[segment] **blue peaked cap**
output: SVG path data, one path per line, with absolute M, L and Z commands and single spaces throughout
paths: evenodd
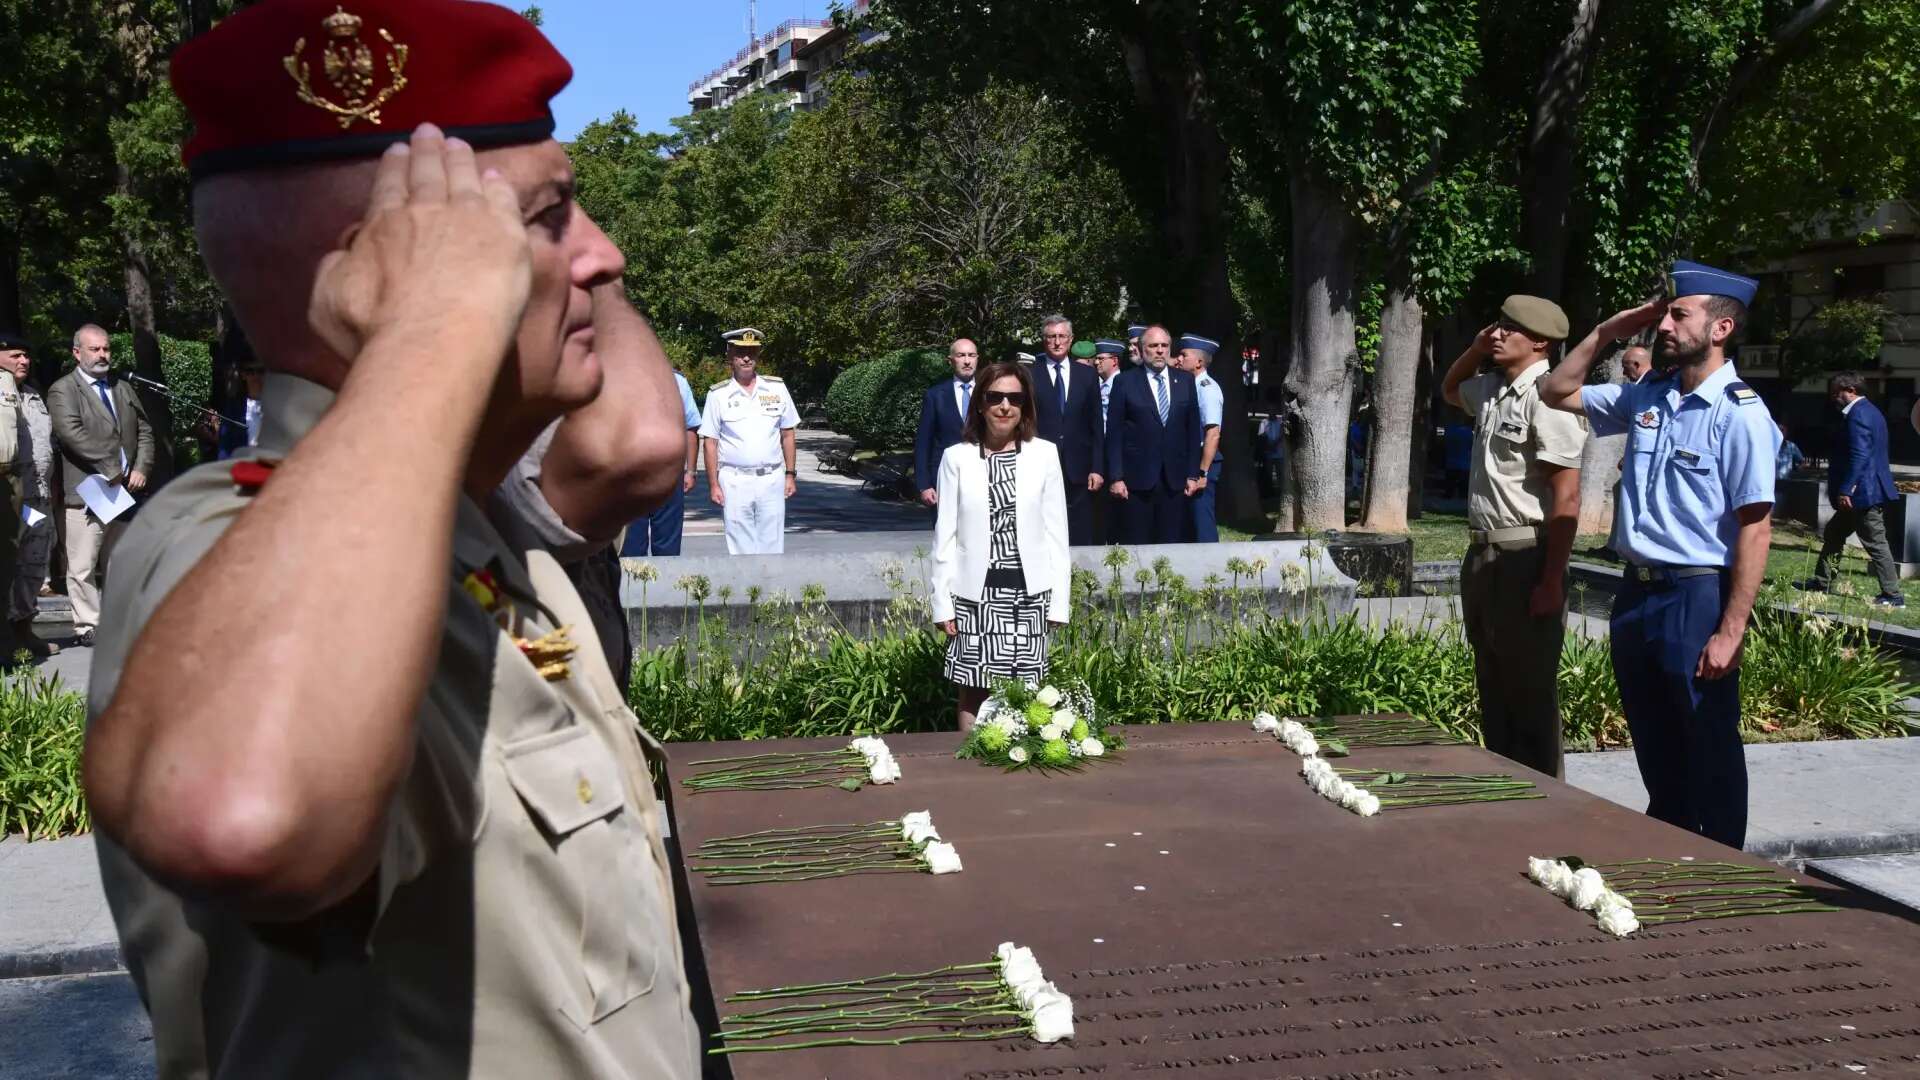
M 1097 353 L 1105 353 L 1117 356 L 1123 356 L 1127 354 L 1128 350 L 1126 343 L 1111 339 L 1095 339 L 1094 344 Z
M 1671 268 L 1672 296 L 1710 295 L 1725 296 L 1739 301 L 1744 305 L 1750 305 L 1758 287 L 1758 280 L 1686 260 L 1675 260 Z
M 1143 324 L 1132 324 L 1127 327 L 1126 333 L 1129 340 L 1141 338 L 1148 327 Z
M 1183 349 L 1193 349 L 1203 351 L 1211 358 L 1220 349 L 1220 343 L 1212 339 L 1197 335 L 1187 334 L 1180 337 L 1177 348 Z

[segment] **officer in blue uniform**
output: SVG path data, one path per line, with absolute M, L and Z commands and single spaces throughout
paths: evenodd
M 1224 405 L 1223 393 L 1218 381 L 1209 374 L 1209 367 L 1219 348 L 1219 342 L 1199 335 L 1185 334 L 1179 340 L 1180 357 L 1178 366 L 1194 376 L 1202 427 L 1204 432 L 1201 467 L 1205 482 L 1188 496 L 1194 542 L 1213 543 L 1219 541 L 1215 497 L 1222 466 L 1220 443 Z
M 1738 670 L 1742 645 L 1768 552 L 1779 433 L 1759 394 L 1742 382 L 1725 352 L 1742 327 L 1757 284 L 1753 279 L 1680 260 L 1672 268 L 1667 295 L 1604 321 L 1544 381 L 1541 398 L 1558 408 L 1587 414 L 1595 435 L 1628 433 L 1611 544 L 1629 563 L 1610 623 L 1612 660 L 1652 816 L 1736 848 L 1743 846 L 1747 815 L 1747 774 L 1740 736 Z M 1657 325 L 1660 360 L 1674 370 L 1633 384 L 1582 386 L 1601 346 Z
M 1148 327 L 1144 324 L 1130 324 L 1126 329 L 1128 348 L 1128 363 L 1132 366 L 1136 366 L 1142 363 L 1141 339 Z

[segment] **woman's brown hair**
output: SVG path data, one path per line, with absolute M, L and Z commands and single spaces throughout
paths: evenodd
M 1036 399 L 1032 378 L 1026 366 L 1016 362 L 995 362 L 983 366 L 976 372 L 973 392 L 963 431 L 963 439 L 967 442 L 984 447 L 984 439 L 987 428 L 985 397 L 987 391 L 996 381 L 1010 376 L 1017 379 L 1025 396 L 1021 419 L 1015 431 L 1015 442 L 1023 442 L 1035 439 L 1037 430 Z

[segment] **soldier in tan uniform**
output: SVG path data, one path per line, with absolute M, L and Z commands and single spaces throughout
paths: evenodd
M 21 527 L 17 549 L 17 567 L 9 601 L 9 619 L 16 643 L 40 658 L 59 651 L 58 646 L 38 641 L 31 630 L 40 595 L 47 584 L 52 549 L 55 539 L 51 480 L 55 459 L 50 416 L 45 400 L 31 380 L 31 360 L 24 340 L 0 331 L 0 368 L 13 375 L 19 395 L 18 438 L 16 469 L 19 479 Z
M 175 53 L 171 77 L 197 128 L 187 147 L 201 251 L 268 370 L 260 445 L 179 478 L 146 506 L 116 553 L 90 689 L 86 781 L 98 828 L 101 871 L 128 964 L 151 1014 L 160 1077 L 695 1077 L 699 1061 L 645 736 L 614 685 L 580 599 L 526 522 L 492 495 L 536 437 L 563 416 L 544 461 L 591 473 L 589 444 L 632 445 L 573 425 L 595 411 L 604 373 L 592 337 L 592 290 L 619 276 L 621 256 L 571 200 L 572 173 L 546 107 L 571 71 L 528 21 L 506 8 L 454 0 L 284 0 L 243 10 Z M 624 499 L 656 502 L 679 474 L 678 428 L 669 425 Z M 328 80 L 330 50 L 371 57 L 372 82 Z M 629 410 L 629 423 L 673 412 L 665 396 Z M 542 493 L 563 516 L 576 486 L 558 481 Z M 627 521 L 646 506 L 616 505 L 608 516 Z
M 1568 333 L 1568 319 L 1556 303 L 1536 297 L 1518 295 L 1507 298 L 1498 321 L 1484 329 L 1445 375 L 1442 388 L 1446 400 L 1475 418 L 1475 438 L 1469 485 L 1470 546 L 1461 570 L 1462 616 L 1474 653 L 1486 748 L 1552 776 L 1563 776 L 1562 732 L 1557 697 L 1557 676 L 1565 619 L 1565 575 L 1579 519 L 1579 468 L 1587 432 L 1583 420 L 1542 403 L 1537 383 L 1548 373 L 1550 355 Z M 1490 361 L 1496 370 L 1476 375 L 1483 361 Z
M 19 539 L 25 532 L 22 509 L 26 492 L 22 470 L 31 467 L 31 458 L 23 458 L 25 426 L 24 405 L 16 374 L 26 362 L 27 342 L 17 334 L 0 331 L 0 479 L 0 490 L 5 491 L 5 506 L 0 509 L 7 516 L 0 520 L 0 582 L 7 583 L 11 600 L 11 587 L 18 574 Z M 17 624 L 10 620 L 8 632 L 0 634 L 0 664 L 11 663 L 15 648 L 30 647 L 27 639 L 20 638 Z M 31 639 L 30 626 L 26 638 Z

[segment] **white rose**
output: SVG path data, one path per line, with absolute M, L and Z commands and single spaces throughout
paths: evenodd
M 870 760 L 869 771 L 870 781 L 875 784 L 892 784 L 900 778 L 901 771 L 893 756 L 883 746 L 880 755 Z
M 1367 794 L 1365 790 L 1353 784 L 1343 782 L 1339 790 L 1340 796 L 1339 800 L 1342 807 L 1349 810 L 1356 809 L 1360 802 Z
M 1081 755 L 1088 757 L 1101 757 L 1105 751 L 1104 744 L 1097 738 L 1090 736 L 1078 743 Z
M 1070 708 L 1061 708 L 1054 712 L 1052 718 L 1053 722 L 1065 729 L 1070 729 L 1078 718 L 1074 711 Z
M 1544 887 L 1554 860 L 1535 857 L 1528 857 L 1528 877 L 1535 883 Z
M 1030 756 L 1028 751 L 1025 747 L 1016 745 L 1010 748 L 1008 752 L 1008 757 L 1010 761 L 1016 764 L 1022 764 L 1027 762 Z
M 1071 998 L 1048 983 L 1046 988 L 1036 997 L 1032 1005 L 1033 1036 L 1036 1041 L 1050 1043 L 1072 1038 L 1074 1032 L 1073 1023 L 1073 1010 Z
M 1014 946 L 1009 942 L 1003 944 L 997 952 L 1002 964 L 1001 978 L 1010 988 L 1025 985 L 1039 986 L 1043 983 L 1042 972 L 1030 948 Z
M 1277 733 L 1279 738 L 1290 745 L 1300 736 L 1309 733 L 1303 724 L 1290 718 L 1279 722 Z
M 1542 884 L 1555 896 L 1565 899 L 1571 896 L 1574 886 L 1574 874 L 1565 862 L 1556 861 L 1547 873 L 1547 880 Z
M 1568 898 L 1569 904 L 1582 911 L 1592 911 L 1607 891 L 1604 881 L 1599 872 L 1589 867 L 1584 867 L 1572 874 L 1572 888 Z
M 1003 711 L 997 715 L 993 721 L 994 725 L 1010 738 L 1016 734 L 1021 722 L 1017 716 L 1011 713 Z
M 1262 712 L 1256 715 L 1251 728 L 1257 733 L 1276 734 L 1280 728 L 1280 722 L 1272 713 Z
M 1051 741 L 1062 737 L 1063 729 L 1057 721 L 1044 725 L 1040 730 L 1040 737 L 1044 740 Z
M 933 832 L 930 811 L 922 811 L 906 813 L 901 819 L 902 833 L 904 839 L 915 842 L 927 836 L 937 838 L 937 834 Z
M 1381 809 L 1380 799 L 1368 792 L 1360 800 L 1356 806 L 1352 808 L 1361 816 L 1366 817 L 1375 816 Z
M 1615 891 L 1607 889 L 1596 904 L 1593 910 L 1596 916 L 1604 915 L 1607 911 L 1622 907 L 1631 913 L 1633 905 L 1627 898 Z
M 1303 734 L 1293 746 L 1296 752 L 1303 756 L 1317 755 L 1320 748 L 1314 737 L 1310 734 Z
M 1600 929 L 1616 936 L 1623 937 L 1636 931 L 1640 926 L 1636 916 L 1630 907 L 1609 907 L 1597 919 Z
M 950 844 L 936 840 L 928 842 L 921 855 L 933 874 L 937 875 L 960 872 L 962 868 L 961 861 L 955 848 Z
M 1035 700 L 1050 709 L 1058 705 L 1061 699 L 1061 693 L 1053 686 L 1045 686 L 1036 696 Z

